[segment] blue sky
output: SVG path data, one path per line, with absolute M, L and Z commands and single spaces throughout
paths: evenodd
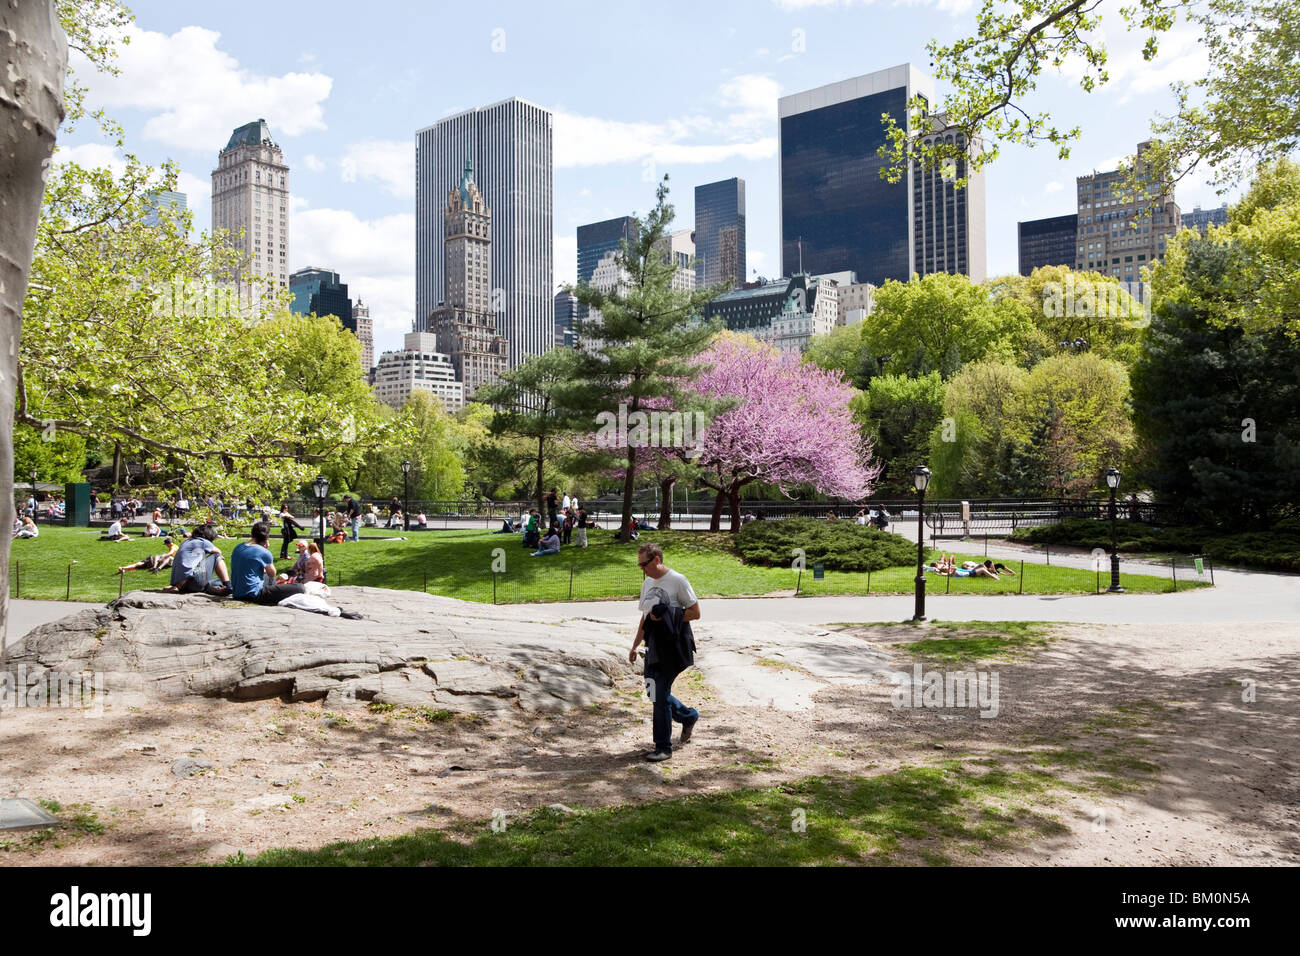
M 971 0 L 758 0 L 743 2 L 428 2 L 200 3 L 136 0 L 132 43 L 122 51 L 118 79 L 82 72 L 95 102 L 124 124 L 129 147 L 148 162 L 177 161 L 198 228 L 210 228 L 209 175 L 233 127 L 265 116 L 292 170 L 291 269 L 314 265 L 339 270 L 352 295 L 372 304 L 377 352 L 399 346 L 414 308 L 414 131 L 450 113 L 517 95 L 556 112 L 556 283 L 574 279 L 577 225 L 648 208 L 655 174 L 669 173 L 680 228 L 693 225 L 693 186 L 738 175 L 747 181 L 748 261 L 762 275 L 775 276 L 778 264 L 776 97 L 908 61 L 926 71 L 930 37 L 946 42 L 973 29 L 975 8 Z M 1119 32 L 1109 37 L 1111 82 L 1098 93 L 1084 95 L 1071 75 L 1048 74 L 1033 104 L 1085 129 L 1067 162 L 1050 149 L 1009 147 L 987 173 L 989 274 L 1016 271 L 1016 221 L 1073 212 L 1073 177 L 1110 166 L 1145 136 L 1152 113 L 1170 108 L 1169 82 L 1202 76 L 1205 62 L 1193 33 L 1180 26 L 1153 65 L 1141 63 L 1139 38 Z M 107 161 L 108 151 L 87 123 L 62 144 L 79 161 Z M 1177 198 L 1184 209 L 1223 201 L 1196 181 L 1180 185 Z

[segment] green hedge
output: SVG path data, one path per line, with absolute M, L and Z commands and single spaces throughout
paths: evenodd
M 1224 533 L 1214 528 L 1196 527 L 1161 528 L 1137 522 L 1117 521 L 1118 550 L 1125 552 L 1178 552 L 1207 555 L 1218 564 L 1229 564 L 1272 570 L 1300 572 L 1300 519 L 1290 518 L 1277 523 L 1271 532 Z M 1016 530 L 1012 539 L 1033 543 L 1109 549 L 1111 540 L 1110 522 L 1106 520 L 1066 519 L 1056 524 Z
M 804 549 L 808 566 L 821 562 L 828 570 L 864 572 L 915 564 L 916 546 L 903 537 L 846 520 L 832 521 L 798 517 L 775 521 L 770 520 L 752 521 L 744 525 L 735 537 L 735 547 L 747 562 L 773 566 L 789 566 L 793 560 L 791 552 L 798 547 Z

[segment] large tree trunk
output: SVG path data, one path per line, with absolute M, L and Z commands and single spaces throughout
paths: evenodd
M 709 528 L 711 532 L 720 532 L 721 517 L 722 509 L 727 498 L 719 488 L 715 493 Z
M 671 528 L 672 518 L 672 492 L 677 480 L 674 476 L 660 481 L 660 511 L 658 525 L 659 530 L 666 530 Z
M 0 222 L 0 373 L 0 471 L 0 529 L 9 529 L 14 519 L 13 480 L 13 421 L 17 359 L 21 337 L 21 313 L 28 282 L 43 191 L 45 165 L 53 152 L 57 130 L 63 116 L 63 89 L 66 72 L 67 44 L 52 0 L 28 0 L 0 5 Z M 10 535 L 0 535 L 0 660 L 4 659 L 8 607 Z
M 546 512 L 544 498 L 544 444 L 545 440 L 544 436 L 539 436 L 538 441 L 536 478 L 536 500 L 539 517 L 539 529 L 546 520 Z
M 115 491 L 120 486 L 122 479 L 122 453 L 120 440 L 115 441 L 113 461 L 112 478 L 112 486 Z
M 622 509 L 618 539 L 621 543 L 630 540 L 629 526 L 632 516 L 632 506 L 635 484 L 636 447 L 629 445 L 627 449 L 628 462 L 624 484 Z
M 729 506 L 731 518 L 731 533 L 735 534 L 740 530 L 741 524 L 741 519 L 739 501 L 739 487 L 734 485 L 728 489 L 727 498 Z

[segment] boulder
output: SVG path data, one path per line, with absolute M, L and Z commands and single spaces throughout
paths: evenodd
M 45 670 L 102 674 L 108 702 L 123 691 L 157 700 L 196 696 L 249 700 L 277 697 L 291 701 L 323 700 L 329 710 L 375 701 L 401 707 L 427 707 L 461 713 L 489 714 L 522 710 L 529 713 L 561 712 L 601 701 L 613 692 L 615 677 L 633 672 L 625 657 L 626 627 L 586 617 L 541 623 L 524 607 L 481 605 L 417 592 L 348 587 L 332 589 L 333 601 L 364 616 L 360 621 L 334 618 L 296 610 L 216 600 L 207 596 L 134 591 L 100 609 L 82 611 L 34 630 L 6 655 L 8 671 L 24 664 L 31 675 Z

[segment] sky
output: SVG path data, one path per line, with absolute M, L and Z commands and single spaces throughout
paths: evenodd
M 498 2 L 283 2 L 127 0 L 136 18 L 115 78 L 80 67 L 91 101 L 124 125 L 127 147 L 147 163 L 176 162 L 197 229 L 210 230 L 210 174 L 234 127 L 265 117 L 291 171 L 290 269 L 317 266 L 338 271 L 353 297 L 371 305 L 377 353 L 399 347 L 414 313 L 414 140 L 416 130 L 455 112 L 517 96 L 555 112 L 555 283 L 575 280 L 577 225 L 649 209 L 656 179 L 667 172 L 679 229 L 693 226 L 693 186 L 737 176 L 747 181 L 747 255 L 751 276 L 779 274 L 777 97 L 907 62 L 929 73 L 928 41 L 950 42 L 975 30 L 974 0 L 709 0 Z M 1032 105 L 1083 131 L 1064 162 L 1051 147 L 1007 147 L 986 173 L 988 275 L 1017 272 L 1017 221 L 1075 212 L 1073 177 L 1113 167 L 1146 136 L 1152 116 L 1173 106 L 1168 84 L 1204 76 L 1206 60 L 1193 32 L 1181 25 L 1164 40 L 1158 60 L 1143 64 L 1140 37 L 1122 32 L 1111 9 L 1109 83 L 1090 95 L 1079 90 L 1077 70 L 1047 68 Z M 59 142 L 64 156 L 102 166 L 115 158 L 89 121 Z M 1184 210 L 1234 200 L 1197 181 L 1180 183 L 1176 198 Z

